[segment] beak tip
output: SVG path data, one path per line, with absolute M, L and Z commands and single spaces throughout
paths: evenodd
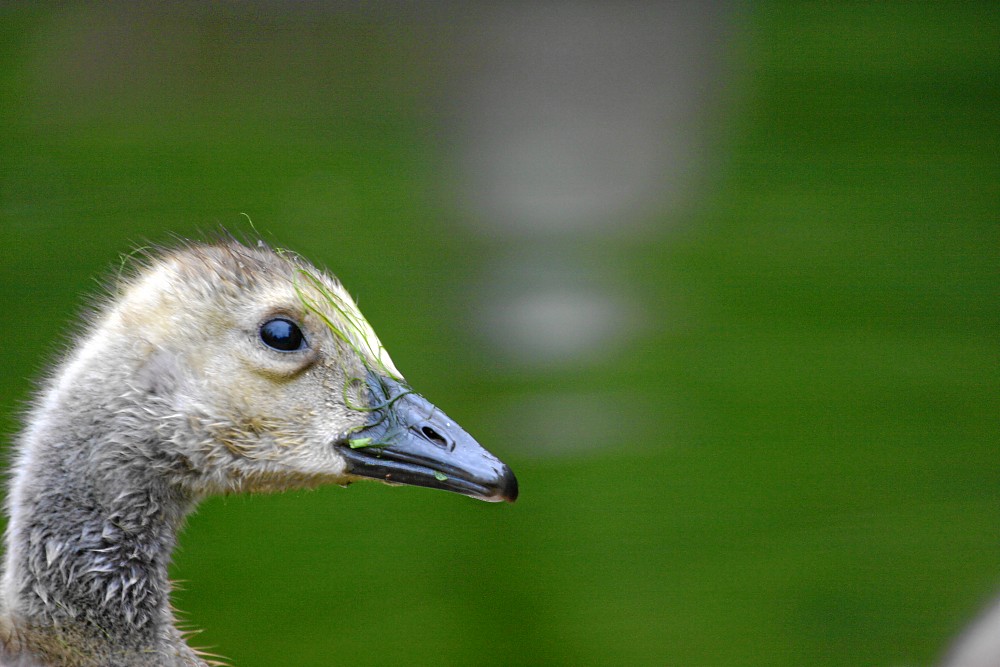
M 514 474 L 509 467 L 504 466 L 503 473 L 500 480 L 499 489 L 499 498 L 510 503 L 514 503 L 517 499 L 519 493 L 518 482 Z

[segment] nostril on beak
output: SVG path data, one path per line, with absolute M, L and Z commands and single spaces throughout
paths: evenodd
M 427 439 L 438 446 L 445 449 L 451 450 L 455 447 L 452 442 L 444 436 L 428 425 L 420 426 L 420 433 Z

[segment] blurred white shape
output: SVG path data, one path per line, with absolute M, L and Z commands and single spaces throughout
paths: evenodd
M 628 285 L 626 271 L 615 264 L 609 242 L 634 243 L 635 236 L 654 234 L 687 197 L 703 162 L 702 123 L 717 77 L 730 6 L 724 2 L 640 2 L 627 4 L 559 1 L 484 5 L 464 30 L 453 132 L 458 173 L 456 197 L 470 226 L 492 242 L 493 257 L 483 263 L 482 307 L 472 310 L 485 340 L 515 369 L 547 372 L 606 364 L 627 349 L 650 319 L 670 317 L 661 303 L 654 314 L 643 308 L 648 300 L 640 285 Z M 527 455 L 573 455 L 640 439 L 638 432 L 662 411 L 636 406 L 636 397 L 597 391 L 586 393 L 533 392 L 514 407 Z
M 587 356 L 595 360 L 603 360 L 625 333 L 632 319 L 620 301 L 609 295 L 580 288 L 545 287 L 537 292 L 517 295 L 496 303 L 488 316 L 489 323 L 488 332 L 494 346 L 516 361 L 533 365 L 546 365 L 570 363 Z
M 650 414 L 656 414 L 653 406 L 628 393 L 612 391 L 580 392 L 532 394 L 503 405 L 503 412 L 492 422 L 498 424 L 519 424 L 519 437 L 509 440 L 508 445 L 519 449 L 518 455 L 528 458 L 548 458 L 596 452 L 617 445 L 627 449 L 633 454 L 648 445 L 663 446 L 660 442 L 652 443 L 641 435 L 641 425 L 650 423 Z
M 620 288 L 615 277 L 604 275 L 599 266 L 573 258 L 565 245 L 537 243 L 525 248 L 516 243 L 508 253 L 499 253 L 495 260 L 485 266 L 483 308 L 477 311 L 480 321 L 476 323 L 492 349 L 513 365 L 547 369 L 603 363 L 624 348 L 646 325 L 641 298 Z
M 950 655 L 943 663 L 943 667 L 1000 667 L 1000 602 L 994 602 L 993 607 L 986 612 L 967 629 L 952 649 Z
M 604 251 L 594 238 L 627 238 L 651 231 L 642 225 L 669 220 L 666 213 L 678 205 L 701 165 L 702 119 L 717 82 L 722 41 L 728 29 L 728 2 L 641 2 L 625 4 L 560 1 L 485 5 L 463 28 L 458 50 L 462 57 L 453 128 L 456 160 L 460 167 L 457 198 L 467 209 L 465 219 L 485 236 L 497 240 L 506 250 L 500 266 L 488 262 L 487 308 L 477 311 L 486 338 L 513 363 L 563 365 L 600 363 L 625 346 L 637 326 L 648 317 L 637 307 L 636 290 L 614 290 L 617 277 L 597 274 L 613 264 L 589 261 Z M 546 253 L 524 272 L 523 254 L 538 254 L 541 246 Z
M 587 114 L 570 114 L 561 122 L 527 128 L 516 136 L 504 138 L 491 137 L 497 143 L 481 147 L 495 158 L 481 167 L 474 176 L 481 181 L 473 185 L 488 224 L 507 226 L 508 231 L 546 233 L 613 228 L 619 223 L 633 223 L 643 216 L 643 206 L 665 194 L 665 186 L 657 180 L 660 170 L 655 169 L 656 144 L 640 131 L 623 132 L 600 117 L 587 118 Z
M 539 233 L 611 230 L 633 227 L 649 214 L 674 203 L 699 163 L 700 123 L 717 66 L 727 4 L 715 2 L 609 4 L 580 2 L 503 4 L 485 12 L 468 37 L 477 66 L 464 83 L 459 122 L 465 197 L 473 220 L 515 233 Z

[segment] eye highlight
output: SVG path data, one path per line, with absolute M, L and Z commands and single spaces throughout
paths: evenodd
M 306 341 L 299 326 L 290 320 L 283 318 L 276 318 L 267 321 L 260 326 L 259 337 L 264 344 L 275 350 L 283 352 L 291 352 L 306 348 Z

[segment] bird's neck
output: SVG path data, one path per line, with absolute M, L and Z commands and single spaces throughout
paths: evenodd
M 154 435 L 134 425 L 123 439 L 124 423 L 87 422 L 89 415 L 77 414 L 61 423 L 50 415 L 41 415 L 40 425 L 22 435 L 8 500 L 9 518 L 5 539 L 4 573 L 0 593 L 0 644 L 52 660 L 52 664 L 103 664 L 200 665 L 175 628 L 169 602 L 168 567 L 177 533 L 195 500 L 150 473 L 149 455 L 160 449 Z M 75 663 L 58 653 L 72 647 Z

